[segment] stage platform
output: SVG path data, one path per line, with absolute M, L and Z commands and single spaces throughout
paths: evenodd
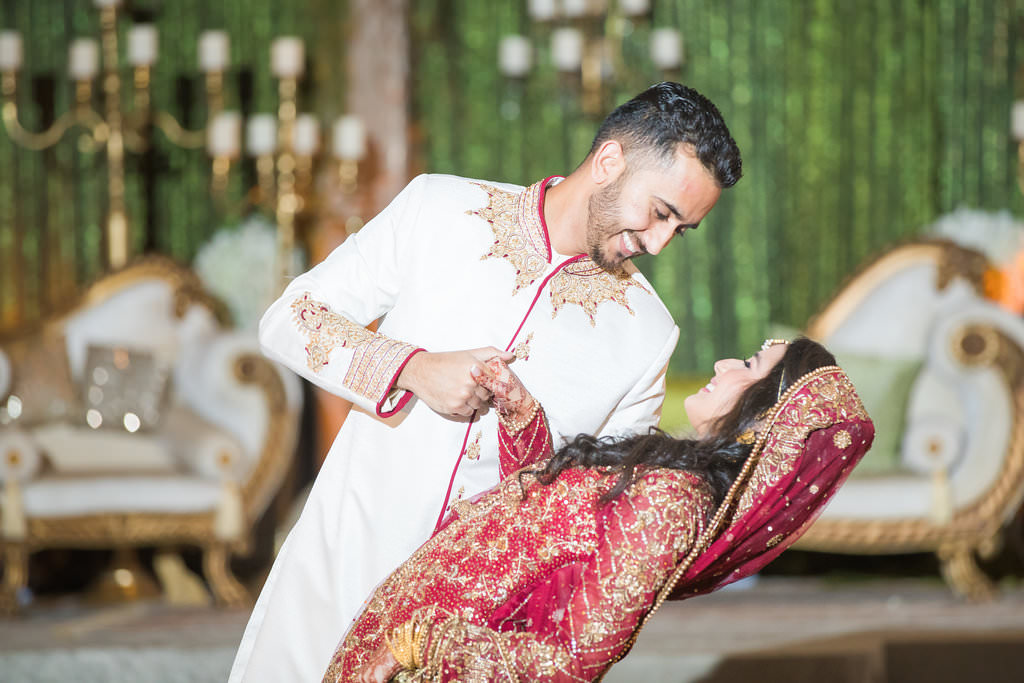
M 747 683 L 821 683 L 1021 683 L 1024 679 L 1024 585 L 1006 584 L 999 600 L 975 605 L 955 598 L 940 581 L 915 579 L 838 581 L 809 578 L 762 577 L 746 586 L 683 602 L 666 604 L 643 632 L 633 652 L 607 675 L 606 682 Z M 37 605 L 22 618 L 0 620 L 0 682 L 68 681 L 105 683 L 224 682 L 247 616 L 244 612 L 175 607 L 149 602 L 88 609 L 70 598 Z

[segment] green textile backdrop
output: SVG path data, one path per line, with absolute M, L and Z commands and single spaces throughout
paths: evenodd
M 647 60 L 645 42 L 650 26 L 677 25 L 685 35 L 687 64 L 674 77 L 700 90 L 720 106 L 744 154 L 745 178 L 725 196 L 700 229 L 642 265 L 683 330 L 672 370 L 706 372 L 717 356 L 752 352 L 773 322 L 801 326 L 861 262 L 959 206 L 1020 211 L 1015 142 L 1009 136 L 1009 109 L 1015 94 L 1021 10 L 1014 0 L 654 0 L 652 20 L 636 26 L 623 42 L 624 60 L 633 66 L 609 101 L 614 105 L 661 77 Z M 410 76 L 418 169 L 523 183 L 571 170 L 585 154 L 597 122 L 580 114 L 574 89 L 553 72 L 546 49 L 547 29 L 529 26 L 524 0 L 410 0 L 413 63 Z M 0 320 L 27 319 L 54 306 L 101 268 L 100 230 L 104 197 L 103 155 L 81 151 L 72 137 L 47 154 L 20 151 L 0 132 Z M 203 28 L 225 28 L 232 36 L 233 71 L 229 80 L 229 103 L 252 111 L 272 111 L 276 95 L 266 62 L 270 39 L 284 33 L 300 34 L 313 44 L 303 101 L 327 118 L 344 110 L 345 5 L 324 0 L 134 1 L 133 11 L 156 18 L 162 37 L 154 101 L 202 124 L 202 86 L 195 64 L 195 38 Z M 159 167 L 149 190 L 129 181 L 131 215 L 147 224 L 136 245 L 187 261 L 218 226 L 231 219 L 205 198 L 209 165 L 201 153 L 181 152 L 161 141 L 148 162 Z M 52 104 L 25 107 L 25 123 L 38 128 L 42 111 L 64 111 L 71 91 L 63 81 L 68 37 L 96 33 L 96 14 L 85 0 L 3 1 L 0 28 L 17 28 L 28 35 L 21 102 L 53 100 Z M 496 45 L 501 34 L 528 31 L 537 41 L 537 66 L 524 83 L 508 82 L 496 70 Z M 238 196 L 247 177 L 236 175 L 232 192 Z

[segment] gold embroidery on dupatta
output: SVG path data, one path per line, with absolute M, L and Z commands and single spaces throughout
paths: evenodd
M 539 218 L 539 198 L 542 184 L 538 182 L 521 192 L 516 193 L 479 183 L 473 183 L 488 193 L 489 203 L 482 209 L 466 211 L 470 215 L 477 215 L 489 223 L 495 238 L 491 250 L 480 259 L 506 259 L 516 270 L 513 295 L 534 282 L 547 268 L 549 254 L 546 235 Z
M 813 391 L 799 391 L 788 400 L 783 396 L 782 406 L 770 427 L 770 434 L 762 450 L 762 454 L 744 489 L 732 519 L 738 519 L 752 507 L 754 500 L 792 471 L 803 450 L 806 439 L 812 431 L 830 427 L 835 424 L 856 419 L 867 419 L 867 414 L 852 385 L 846 377 L 835 373 L 835 368 L 821 368 L 818 375 L 800 388 L 813 384 Z
M 312 299 L 310 293 L 306 292 L 291 303 L 296 324 L 307 338 L 306 351 L 308 368 L 318 373 L 328 364 L 330 353 L 337 348 L 351 347 L 355 353 L 342 383 L 360 396 L 377 401 L 384 395 L 402 364 L 416 347 L 370 331 L 363 327 L 332 311 L 326 304 Z
M 622 268 L 612 273 L 604 270 L 588 257 L 570 264 L 551 279 L 550 286 L 553 318 L 565 304 L 576 304 L 582 307 L 592 326 L 596 326 L 596 313 L 598 305 L 606 301 L 611 301 L 624 307 L 632 315 L 636 315 L 628 304 L 627 291 L 629 287 L 639 287 L 643 292 L 650 293 L 647 289 Z

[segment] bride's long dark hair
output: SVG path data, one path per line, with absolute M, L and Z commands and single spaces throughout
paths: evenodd
M 752 444 L 737 441 L 742 433 L 755 429 L 760 418 L 772 408 L 780 395 L 795 381 L 807 373 L 819 368 L 835 364 L 835 357 L 818 343 L 806 338 L 798 338 L 788 345 L 783 357 L 767 375 L 750 386 L 740 397 L 732 410 L 715 421 L 706 437 L 677 439 L 655 428 L 648 433 L 621 437 L 596 438 L 583 433 L 556 451 L 544 467 L 531 471 L 543 485 L 552 483 L 563 470 L 573 467 L 603 467 L 620 474 L 615 486 L 602 497 L 602 502 L 607 502 L 619 495 L 633 482 L 641 466 L 680 469 L 694 473 L 706 481 L 712 492 L 716 505 L 720 503 L 751 452 Z

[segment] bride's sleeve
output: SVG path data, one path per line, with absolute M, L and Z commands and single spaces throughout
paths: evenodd
M 471 623 L 434 605 L 415 614 L 419 626 L 429 626 L 418 658 L 429 680 L 558 681 L 592 680 L 604 671 L 631 646 L 632 637 L 681 556 L 689 549 L 701 531 L 711 502 L 703 488 L 697 488 L 681 477 L 660 477 L 651 473 L 633 485 L 629 491 L 605 507 L 601 517 L 603 541 L 587 564 L 564 609 L 554 607 L 525 631 L 501 632 Z
M 535 464 L 551 456 L 553 452 L 552 440 L 544 410 L 539 404 L 531 419 L 524 424 L 511 424 L 498 417 L 498 435 L 500 478 L 502 479 L 521 468 Z

